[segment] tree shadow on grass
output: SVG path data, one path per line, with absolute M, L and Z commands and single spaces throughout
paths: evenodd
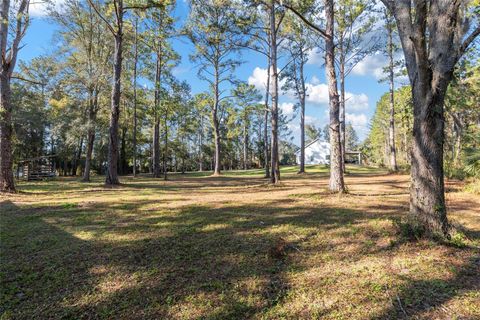
M 291 206 L 291 199 L 257 204 L 215 207 L 200 205 L 171 209 L 167 212 L 150 212 L 142 209 L 159 201 L 155 200 L 123 202 L 119 208 L 117 203 L 99 203 L 92 207 L 38 206 L 20 207 L 8 201 L 1 203 L 2 291 L 1 312 L 14 319 L 72 318 L 117 318 L 140 319 L 164 318 L 242 319 L 262 316 L 283 301 L 291 289 L 285 274 L 292 262 L 289 257 L 307 238 L 290 241 L 288 231 L 281 228 L 290 226 L 310 230 L 312 238 L 318 232 L 345 228 L 383 216 L 372 210 L 360 212 L 343 208 Z M 338 259 L 361 259 L 363 254 L 338 253 Z M 288 241 L 280 257 L 272 253 L 280 241 Z M 439 287 L 440 294 L 454 296 Z M 386 310 L 386 318 L 398 310 Z M 335 252 L 335 246 L 322 249 Z
M 404 284 L 400 286 L 398 291 L 392 299 L 392 303 L 391 307 L 387 308 L 378 316 L 373 319 L 467 319 L 471 319 L 467 313 L 467 308 L 464 314 L 453 312 L 443 305 L 460 294 L 470 293 L 477 296 L 476 300 L 470 308 L 476 308 L 477 312 L 477 316 L 480 316 L 479 308 L 480 304 L 478 300 L 478 292 L 480 292 L 480 254 L 475 257 L 472 257 L 457 268 L 452 278 L 446 279 L 439 278 L 423 279 L 415 279 L 404 276 L 397 276 Z
M 2 312 L 14 318 L 102 318 L 121 317 L 126 318 L 173 317 L 184 312 L 187 317 L 201 317 L 213 319 L 244 318 L 263 311 L 279 303 L 288 292 L 288 284 L 282 275 L 288 264 L 288 258 L 277 259 L 269 254 L 281 235 L 267 232 L 269 227 L 288 224 L 307 226 L 321 225 L 332 228 L 352 219 L 344 215 L 329 214 L 315 216 L 306 208 L 281 208 L 282 202 L 267 203 L 265 207 L 249 206 L 238 206 L 223 208 L 213 208 L 206 206 L 195 206 L 174 210 L 169 214 L 147 214 L 140 212 L 132 218 L 106 213 L 116 208 L 114 204 L 99 204 L 93 208 L 54 206 L 39 206 L 19 207 L 7 200 L 1 203 L 2 221 Z M 123 209 L 127 211 L 138 210 L 149 201 L 128 203 Z M 190 310 L 181 311 L 182 305 L 189 306 Z M 275 216 L 280 210 L 283 215 Z

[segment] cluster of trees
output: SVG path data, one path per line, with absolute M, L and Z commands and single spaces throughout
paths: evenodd
M 308 93 L 304 69 L 310 51 L 320 47 L 324 53 L 329 99 L 328 137 L 331 145 L 329 190 L 344 193 L 344 154 L 347 147 L 347 125 L 345 121 L 345 80 L 355 65 L 378 47 L 373 31 L 379 19 L 385 19 L 388 43 L 390 94 L 378 105 L 388 103 L 388 145 L 389 164 L 396 170 L 397 137 L 403 133 L 407 137 L 404 150 L 411 149 L 410 161 L 412 179 L 410 215 L 432 232 L 448 235 L 444 193 L 444 175 L 445 117 L 452 117 L 452 129 L 458 133 L 465 128 L 462 108 L 445 98 L 457 64 L 479 34 L 478 15 L 471 1 L 382 0 L 383 12 L 373 0 L 307 0 L 191 0 L 188 21 L 181 27 L 173 16 L 175 1 L 67 0 L 60 11 L 50 7 L 50 16 L 60 27 L 61 47 L 51 56 L 40 57 L 14 70 L 21 41 L 27 31 L 30 0 L 20 0 L 11 5 L 10 0 L 2 0 L 0 31 L 2 61 L 1 80 L 1 132 L 0 187 L 2 191 L 15 191 L 12 168 L 14 159 L 47 152 L 55 154 L 64 171 L 76 174 L 81 167 L 84 180 L 89 180 L 90 169 L 105 172 L 107 185 L 120 184 L 118 174 L 150 170 L 155 177 L 165 176 L 168 170 L 212 169 L 217 175 L 225 168 L 263 166 L 272 183 L 280 182 L 280 149 L 291 150 L 291 146 L 280 141 L 286 120 L 279 107 L 279 92 L 286 89 L 296 97 L 301 121 L 301 151 L 300 172 L 304 172 L 305 104 Z M 187 37 L 196 47 L 190 58 L 198 65 L 198 78 L 208 84 L 207 92 L 192 96 L 188 85 L 177 80 L 172 72 L 180 59 L 171 42 L 178 37 Z M 248 49 L 261 53 L 267 61 L 268 75 L 265 93 L 235 79 L 235 70 L 241 64 L 240 51 Z M 412 111 L 405 120 L 396 110 L 394 80 L 394 31 L 398 33 L 405 60 L 406 73 L 410 82 Z M 411 126 L 394 131 L 399 117 Z M 449 90 L 466 90 L 460 80 Z M 286 80 L 284 88 L 279 87 L 280 79 Z M 408 96 L 408 89 L 402 89 L 401 94 Z
M 480 71 L 480 56 L 478 51 L 470 50 L 458 64 L 454 72 L 452 80 L 446 93 L 444 127 L 445 138 L 444 143 L 444 165 L 447 176 L 462 178 L 471 175 L 478 174 L 475 170 L 470 169 L 473 164 L 470 160 L 474 158 L 475 150 L 480 150 L 480 97 L 478 93 L 480 89 L 479 83 Z M 409 169 L 411 160 L 410 151 L 412 146 L 413 114 L 413 107 L 412 92 L 410 86 L 402 86 L 391 93 L 387 93 L 381 97 L 372 120 L 369 135 L 362 145 L 362 149 L 373 164 L 389 167 L 392 171 L 396 171 L 396 164 Z M 390 100 L 393 95 L 395 100 L 394 119 L 394 136 L 390 137 L 391 129 L 391 111 Z
M 129 12 L 128 21 L 108 10 L 116 7 L 102 3 L 69 0 L 57 11 L 55 7 L 50 8 L 50 18 L 60 26 L 58 35 L 61 45 L 52 55 L 35 58 L 27 64 L 20 64 L 18 70 L 12 77 L 12 121 L 14 132 L 12 162 L 47 154 L 56 155 L 55 163 L 60 173 L 67 175 L 83 174 L 83 181 L 89 181 L 91 171 L 107 175 L 106 184 L 118 183 L 118 174 L 149 172 L 156 177 L 166 177 L 167 171 L 212 170 L 219 174 L 221 169 L 246 168 L 265 165 L 263 134 L 265 106 L 259 102 L 263 97 L 254 86 L 235 80 L 234 71 L 241 61 L 231 56 L 242 49 L 241 21 L 234 13 L 241 12 L 240 8 L 229 7 L 226 2 L 211 3 L 207 1 L 192 2 L 192 11 L 185 26 L 177 26 L 173 16 L 174 2 L 145 6 L 126 6 L 122 12 Z M 172 47 L 174 37 L 188 37 L 195 45 L 196 51 L 190 58 L 199 65 L 199 78 L 210 85 L 211 91 L 192 95 L 188 85 L 177 80 L 172 72 L 181 57 Z M 5 190 L 14 188 L 13 180 L 5 183 Z M 212 20 L 205 25 L 206 18 Z

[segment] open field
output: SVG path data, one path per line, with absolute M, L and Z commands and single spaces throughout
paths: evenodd
M 205 174 L 171 175 L 169 182 L 145 177 L 123 177 L 121 187 L 110 189 L 102 187 L 103 177 L 96 177 L 92 183 L 81 183 L 70 177 L 47 182 L 20 182 L 18 195 L 1 197 L 1 271 L 0 319 L 335 319 L 480 319 L 480 196 L 462 192 L 462 183 L 450 181 L 447 187 L 447 202 L 450 218 L 463 225 L 470 240 L 465 248 L 439 244 L 425 240 L 410 242 L 401 241 L 391 219 L 404 215 L 408 209 L 408 175 L 388 175 L 377 169 L 351 167 L 346 179 L 350 194 L 341 196 L 331 195 L 325 191 L 328 179 L 326 168 L 307 168 L 310 174 L 296 175 L 296 168 L 283 168 L 283 183 L 279 186 L 269 186 L 262 177 L 263 170 L 231 173 L 221 177 L 210 177 Z

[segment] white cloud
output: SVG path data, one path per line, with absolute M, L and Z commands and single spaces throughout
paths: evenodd
M 363 114 L 359 114 L 345 113 L 346 123 L 351 123 L 353 127 L 357 127 L 362 128 L 367 127 L 368 121 L 368 119 L 366 115 L 362 113 Z
M 328 105 L 329 101 L 328 84 L 319 84 L 315 85 L 311 83 L 306 83 L 307 91 L 307 102 L 317 105 Z M 346 109 L 353 112 L 358 111 L 363 111 L 368 109 L 369 105 L 369 100 L 367 95 L 363 93 L 361 94 L 355 94 L 348 92 L 345 93 L 346 105 Z
M 367 136 L 369 131 L 368 124 L 368 117 L 364 114 L 358 114 L 346 113 L 345 118 L 346 116 L 346 124 L 350 123 L 353 127 L 357 133 L 360 139 L 361 140 L 362 140 Z
M 32 1 L 32 2 L 29 6 L 29 15 L 33 17 L 44 17 L 48 15 L 48 8 L 54 6 L 56 10 L 59 10 L 65 2 L 65 0 L 51 0 L 47 1 Z
M 346 92 L 345 95 L 345 100 L 346 111 L 363 111 L 368 109 L 369 105 L 369 100 L 367 95 L 363 93 L 358 95 L 350 93 L 351 92 Z
M 324 51 L 320 48 L 316 47 L 318 48 L 314 48 L 308 52 L 308 58 L 307 63 L 311 65 L 323 66 L 325 61 L 324 58 Z
M 248 84 L 250 85 L 254 85 L 258 90 L 265 91 L 266 89 L 268 73 L 267 74 L 267 69 L 259 68 L 261 67 L 256 67 L 253 71 L 252 75 L 248 77 Z
M 328 86 L 325 84 L 320 84 L 314 85 L 310 83 L 306 83 L 307 93 L 307 102 L 314 104 L 320 105 L 323 104 L 328 104 L 329 100 L 328 90 Z
M 383 68 L 387 65 L 387 59 L 385 55 L 380 52 L 375 53 L 366 57 L 355 66 L 352 71 L 352 74 L 364 76 L 367 75 L 373 75 L 376 79 L 380 79 L 384 76 L 383 72 Z
M 388 59 L 383 52 L 376 52 L 375 54 L 367 56 L 354 67 L 351 74 L 362 76 L 372 76 L 376 79 L 379 80 L 386 77 L 386 74 L 384 73 L 384 69 L 388 64 Z M 397 76 L 394 81 L 403 85 L 408 83 L 408 76 Z M 403 59 L 403 53 L 400 51 L 394 55 L 394 60 L 398 61 Z
M 295 104 L 290 102 L 284 102 L 280 104 L 279 103 L 279 108 L 281 109 L 283 114 L 289 117 L 293 116 L 295 113 Z
M 321 82 L 317 76 L 313 75 L 312 80 L 311 78 L 311 82 L 313 85 L 317 85 L 321 83 Z
M 247 79 L 248 84 L 253 85 L 259 90 L 262 92 L 265 92 L 267 83 L 268 76 L 267 69 L 265 68 L 256 67 L 253 71 L 252 75 Z M 285 80 L 280 80 L 278 86 L 279 92 L 281 95 L 282 91 L 281 89 L 284 84 L 285 84 Z M 270 89 L 272 86 L 272 82 L 270 82 Z M 281 70 L 276 69 L 279 71 Z

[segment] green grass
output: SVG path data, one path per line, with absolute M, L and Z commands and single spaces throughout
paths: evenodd
M 390 219 L 403 216 L 408 205 L 408 176 L 386 175 L 378 168 L 348 167 L 347 183 L 352 194 L 339 197 L 326 192 L 328 172 L 326 167 L 308 167 L 306 175 L 297 175 L 295 167 L 282 167 L 283 182 L 279 188 L 266 184 L 261 170 L 227 172 L 221 177 L 210 177 L 208 173 L 171 174 L 168 182 L 147 177 L 122 177 L 122 186 L 112 189 L 103 187 L 103 177 L 95 177 L 93 182 L 85 184 L 74 178 L 63 178 L 42 182 L 20 182 L 20 194 L 2 198 L 0 206 L 0 319 L 349 319 L 456 318 L 474 319 L 480 317 L 479 249 L 475 247 L 480 231 L 477 210 L 480 198 L 458 191 L 448 193 L 451 218 L 463 222 L 466 234 L 461 240 L 462 247 L 442 246 L 429 241 L 410 243 L 401 242 Z
M 232 170 L 222 171 L 222 174 L 227 177 L 236 177 L 240 176 L 253 177 L 259 177 L 264 176 L 266 170 L 262 169 L 251 169 L 247 170 Z M 368 167 L 352 165 L 347 165 L 347 174 L 365 174 L 369 173 L 374 174 L 385 173 L 388 171 L 373 167 Z M 328 175 L 329 171 L 329 167 L 326 165 L 305 165 L 305 171 L 309 174 L 315 174 Z M 281 166 L 280 171 L 282 176 L 284 174 L 289 175 L 298 173 L 298 166 Z M 188 172 L 188 175 L 194 177 L 206 177 L 212 175 L 212 171 L 205 171 L 203 172 Z

